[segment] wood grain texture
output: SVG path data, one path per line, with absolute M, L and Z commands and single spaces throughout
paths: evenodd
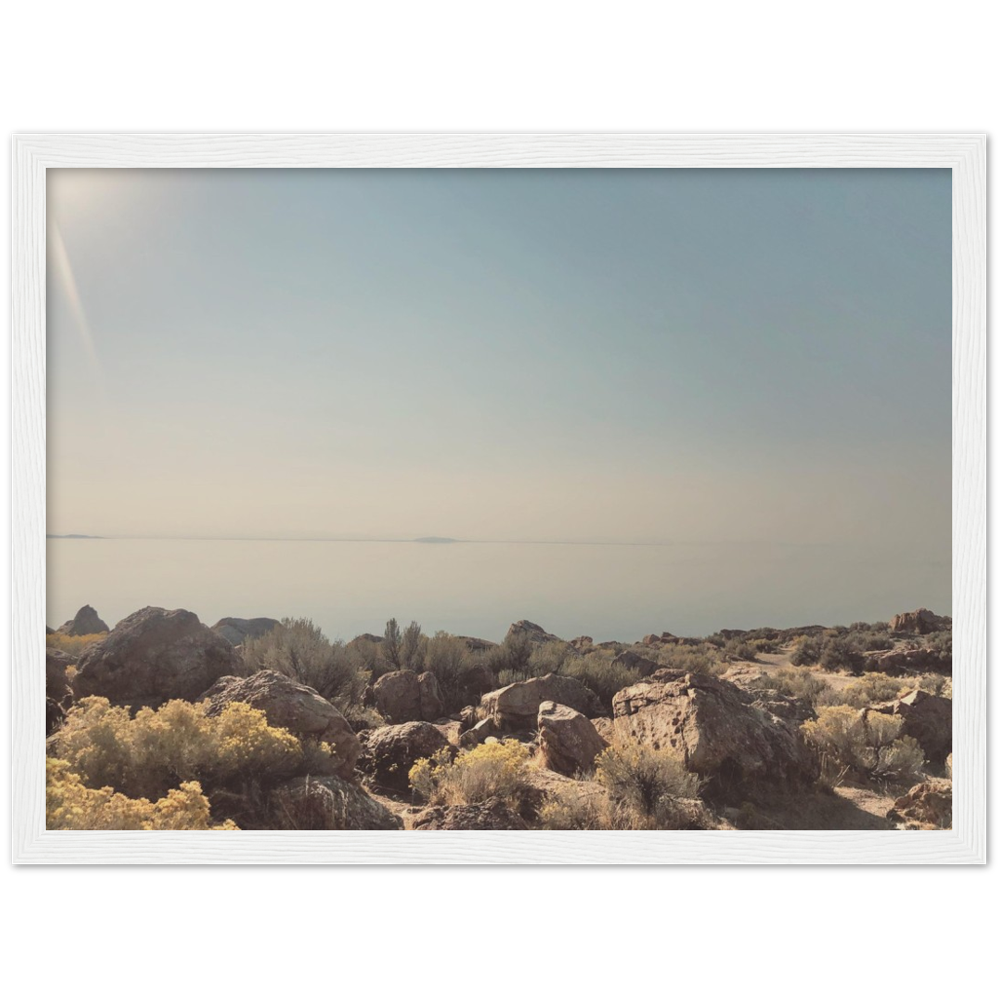
M 12 657 L 13 862 L 32 864 L 592 864 L 843 864 L 984 863 L 986 859 L 987 605 L 986 138 L 979 134 L 386 134 L 108 134 L 22 135 L 13 137 L 12 412 Z M 549 168 L 944 167 L 953 170 L 953 492 L 954 688 L 954 830 L 921 832 L 475 832 L 371 833 L 276 832 L 206 833 L 45 831 L 44 824 L 45 418 L 45 171 L 62 167 L 149 168 L 287 167 L 382 168 Z

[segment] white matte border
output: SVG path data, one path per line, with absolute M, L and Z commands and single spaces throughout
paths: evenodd
M 26 134 L 13 137 L 12 254 L 12 859 L 15 864 L 306 863 L 367 864 L 602 863 L 845 864 L 986 863 L 987 640 L 986 136 L 981 134 L 663 134 L 656 133 L 502 134 L 176 134 Z M 951 831 L 455 832 L 82 832 L 45 830 L 43 626 L 45 622 L 45 170 L 67 168 L 331 167 L 336 168 L 567 168 L 785 167 L 790 168 L 951 168 L 953 184 L 953 465 L 954 813 Z

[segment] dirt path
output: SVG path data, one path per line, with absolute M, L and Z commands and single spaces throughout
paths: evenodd
M 858 679 L 847 674 L 827 672 L 816 666 L 803 666 L 797 667 L 792 664 L 790 658 L 792 650 L 792 646 L 787 646 L 777 653 L 772 654 L 762 653 L 758 654 L 757 665 L 766 673 L 770 674 L 781 668 L 787 667 L 809 673 L 813 676 L 824 681 L 834 690 L 841 690 Z

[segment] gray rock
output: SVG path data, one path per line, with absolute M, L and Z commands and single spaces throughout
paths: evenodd
M 158 707 L 170 699 L 195 700 L 221 677 L 237 673 L 241 665 L 239 655 L 228 642 L 200 623 L 196 615 L 183 609 L 169 610 L 147 607 L 124 618 L 104 640 L 87 649 L 79 659 L 73 686 L 76 697 L 101 696 L 118 705 Z
M 316 777 L 299 777 L 277 788 L 271 797 L 276 827 L 280 829 L 308 830 L 402 830 L 402 821 L 379 802 L 354 785 L 332 776 Z
M 109 627 L 98 615 L 94 608 L 89 605 L 86 605 L 80 609 L 72 620 L 65 623 L 56 630 L 58 633 L 70 636 L 79 636 L 105 633 L 109 631 Z
M 363 750 L 357 766 L 382 787 L 402 792 L 409 792 L 409 771 L 419 759 L 431 757 L 440 750 L 449 749 L 453 754 L 455 750 L 437 727 L 430 723 L 421 721 L 383 727 L 363 733 Z
M 540 760 L 548 769 L 570 776 L 592 768 L 596 756 L 606 748 L 607 744 L 586 716 L 566 706 L 548 700 L 540 705 L 537 720 Z
M 220 620 L 212 627 L 212 631 L 218 634 L 235 646 L 241 645 L 247 638 L 258 638 L 281 624 L 277 619 L 262 617 L 250 619 L 228 617 Z
M 517 731 L 534 730 L 539 708 L 543 702 L 551 701 L 570 707 L 589 717 L 603 715 L 604 711 L 597 696 L 579 680 L 570 676 L 551 674 L 518 682 L 482 696 L 481 705 L 504 731 Z

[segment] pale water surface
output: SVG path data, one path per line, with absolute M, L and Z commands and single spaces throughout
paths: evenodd
M 566 638 L 587 634 L 598 640 L 632 640 L 652 631 L 701 636 L 720 629 L 883 620 L 897 612 L 926 605 L 939 613 L 951 613 L 951 572 L 947 560 L 917 552 L 904 564 L 864 547 L 733 544 L 661 545 L 486 543 L 425 544 L 406 542 L 78 539 L 48 540 L 48 625 L 59 626 L 85 604 L 92 604 L 110 625 L 145 605 L 194 610 L 207 625 L 225 616 L 311 617 L 332 638 L 350 638 L 362 632 L 381 632 L 388 617 L 419 621 L 428 633 L 439 630 L 500 640 L 511 622 L 525 617 Z

